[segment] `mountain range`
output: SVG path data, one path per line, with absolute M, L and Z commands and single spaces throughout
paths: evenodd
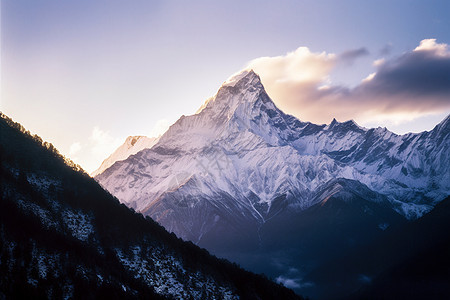
M 212 256 L 192 243 L 183 241 L 167 231 L 151 219 L 128 208 L 106 191 L 77 165 L 60 155 L 56 148 L 36 135 L 32 136 L 19 124 L 0 113 L 0 299 L 279 299 L 303 299 L 290 290 L 262 276 L 248 272 L 229 262 Z
M 207 100 L 195 115 L 182 117 L 151 145 L 139 151 L 128 153 L 110 161 L 109 166 L 96 173 L 95 179 L 124 204 L 153 219 L 184 240 L 189 240 L 219 256 L 227 258 L 257 272 L 262 272 L 299 292 L 325 298 L 320 279 L 309 275 L 346 254 L 383 238 L 387 233 L 417 220 L 428 213 L 450 194 L 450 115 L 429 132 L 396 135 L 385 128 L 364 128 L 352 121 L 340 122 L 333 120 L 329 125 L 320 125 L 301 121 L 282 112 L 268 96 L 258 75 L 246 69 L 224 82 L 215 96 Z M 349 281 L 340 285 L 354 288 L 359 288 Z M 349 293 L 352 289 L 343 289 L 342 293 Z M 374 273 L 367 277 L 372 278 L 380 273 Z

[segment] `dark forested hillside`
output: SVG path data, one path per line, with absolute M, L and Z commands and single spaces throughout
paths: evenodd
M 172 298 L 197 299 L 201 298 L 218 299 L 293 299 L 300 298 L 291 291 L 263 277 L 243 270 L 236 265 L 212 256 L 206 251 L 169 233 L 150 218 L 146 218 L 123 205 L 103 189 L 78 166 L 62 157 L 52 145 L 44 142 L 37 136 L 32 136 L 21 126 L 2 114 L 0 120 L 0 298 L 107 298 Z

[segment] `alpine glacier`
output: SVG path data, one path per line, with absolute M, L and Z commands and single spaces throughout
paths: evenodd
M 180 237 L 199 243 L 211 231 L 226 233 L 231 228 L 253 228 L 255 232 L 270 219 L 284 211 L 299 212 L 325 200 L 320 196 L 328 182 L 341 178 L 359 182 L 375 195 L 370 201 L 385 201 L 393 209 L 409 219 L 415 219 L 432 209 L 434 205 L 450 194 L 450 115 L 431 131 L 414 134 L 397 135 L 384 128 L 369 129 L 358 126 L 354 121 L 339 122 L 334 119 L 329 125 L 318 125 L 308 122 L 303 122 L 279 110 L 267 94 L 258 75 L 251 70 L 246 70 L 229 79 L 222 85 L 215 96 L 209 99 L 195 115 L 181 117 L 153 145 L 111 165 L 101 167 L 97 173 L 96 180 L 122 202 L 142 213 L 150 216 Z

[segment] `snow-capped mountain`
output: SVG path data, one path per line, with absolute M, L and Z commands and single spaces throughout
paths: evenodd
M 246 70 L 226 81 L 215 96 L 207 101 L 195 115 L 181 117 L 153 146 L 114 164 L 96 177 L 101 184 L 124 203 L 153 218 L 183 238 L 199 242 L 206 233 L 216 228 L 238 227 L 250 223 L 257 228 L 275 215 L 286 209 L 301 211 L 319 202 L 317 195 L 323 185 L 337 177 L 358 181 L 387 200 L 394 209 L 408 218 L 418 218 L 450 193 L 450 168 L 448 162 L 450 158 L 450 116 L 431 131 L 418 134 L 397 135 L 384 128 L 368 129 L 358 126 L 354 121 L 340 122 L 334 120 L 328 125 L 318 125 L 307 122 L 302 122 L 278 109 L 266 93 L 258 75 L 251 70 Z
M 0 113 L 0 299 L 223 299 L 303 299 L 292 291 L 261 276 L 248 272 L 228 262 L 213 257 L 206 251 L 190 243 L 180 240 L 149 218 L 144 217 L 128 208 L 100 187 L 94 180 L 72 163 L 68 163 L 51 144 L 45 143 L 37 136 L 32 136 L 20 125 Z
M 122 145 L 113 152 L 109 157 L 104 160 L 98 169 L 92 172 L 91 176 L 95 177 L 96 175 L 100 174 L 115 163 L 115 162 L 123 160 L 127 158 L 131 155 L 135 154 L 144 149 L 151 148 L 157 142 L 159 138 L 153 137 L 150 138 L 145 136 L 129 136 Z

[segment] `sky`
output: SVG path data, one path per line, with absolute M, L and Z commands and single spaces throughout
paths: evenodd
M 182 115 L 192 115 L 207 98 L 211 97 L 228 77 L 244 68 L 252 68 L 260 75 L 269 95 L 282 110 L 306 121 L 329 124 L 334 117 L 339 121 L 353 120 L 365 127 L 385 127 L 399 134 L 430 130 L 450 113 L 450 45 L 450 1 L 391 1 L 306 1 L 203 1 L 83 0 L 73 1 L 51 0 L 1 0 L 1 78 L 0 111 L 51 143 L 90 173 L 130 135 L 158 136 Z

